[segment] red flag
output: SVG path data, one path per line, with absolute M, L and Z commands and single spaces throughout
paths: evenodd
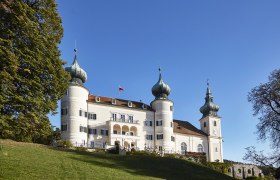
M 118 88 L 119 91 L 123 91 L 124 90 L 120 85 Z

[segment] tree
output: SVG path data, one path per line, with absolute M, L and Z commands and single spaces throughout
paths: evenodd
M 57 107 L 57 102 L 62 96 L 67 88 L 70 77 L 63 67 L 64 62 L 60 58 L 60 53 L 58 46 L 63 35 L 63 31 L 61 19 L 57 12 L 55 0 L 1 0 L 0 5 L 0 77 L 1 81 L 0 106 L 0 137 L 5 138 L 11 138 L 16 140 L 25 141 L 36 142 L 44 140 L 51 135 L 50 123 L 47 114 L 54 113 Z
M 272 169 L 277 168 L 277 172 L 279 173 L 280 161 L 280 69 L 279 69 L 272 72 L 269 77 L 269 81 L 265 84 L 261 84 L 252 89 L 248 96 L 248 101 L 253 104 L 254 116 L 259 116 L 259 122 L 257 125 L 257 130 L 258 136 L 260 140 L 268 140 L 271 142 L 271 146 L 274 151 L 272 155 L 265 155 L 261 152 L 257 152 L 254 147 L 248 147 L 244 159 L 248 160 L 260 165 L 264 166 L 268 166 L 272 168 Z M 279 177 L 279 174 L 276 173 L 276 176 Z

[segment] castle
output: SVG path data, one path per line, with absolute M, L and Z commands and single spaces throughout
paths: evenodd
M 67 91 L 61 101 L 61 138 L 64 140 L 70 140 L 74 146 L 83 146 L 91 148 L 104 148 L 111 146 L 118 145 L 128 150 L 132 148 L 139 150 L 150 148 L 166 153 L 177 153 L 184 154 L 187 152 L 202 152 L 206 153 L 207 161 L 214 162 L 214 161 L 223 162 L 223 156 L 221 126 L 221 119 L 218 115 L 219 106 L 214 104 L 212 95 L 208 82 L 206 91 L 205 104 L 199 109 L 203 116 L 200 120 L 200 130 L 186 121 L 173 119 L 173 103 L 168 97 L 172 89 L 164 82 L 160 70 L 158 80 L 152 88 L 152 93 L 155 97 L 149 105 L 142 102 L 133 101 L 90 94 L 89 90 L 83 85 L 87 79 L 87 74 L 79 65 L 77 61 L 76 49 L 74 60 L 71 66 L 64 69 L 71 74 L 71 79 Z

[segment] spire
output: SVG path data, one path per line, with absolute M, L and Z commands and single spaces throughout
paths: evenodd
M 77 59 L 77 50 L 75 47 L 74 52 L 74 59 L 72 65 L 70 67 L 66 67 L 65 70 L 70 73 L 71 77 L 70 83 L 71 81 L 71 83 L 83 85 L 83 82 L 84 84 L 87 78 L 87 75 L 85 71 L 79 66 Z
M 200 111 L 203 115 L 203 117 L 210 116 L 210 115 L 213 116 L 218 116 L 217 113 L 219 109 L 219 106 L 215 104 L 214 105 L 213 98 L 212 93 L 211 93 L 209 81 L 207 79 L 207 88 L 206 92 L 205 103 L 200 109 Z
M 159 68 L 159 77 L 158 81 L 152 88 L 152 93 L 155 97 L 155 99 L 168 99 L 168 95 L 169 95 L 171 90 L 169 86 L 163 81 L 162 77 L 161 68 Z

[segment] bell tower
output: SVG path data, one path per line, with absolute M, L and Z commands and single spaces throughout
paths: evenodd
M 208 153 L 207 151 L 208 157 L 208 161 L 213 162 L 223 162 L 223 153 L 222 144 L 221 123 L 221 119 L 218 115 L 217 113 L 219 110 L 219 106 L 217 105 L 213 102 L 213 97 L 210 88 L 209 82 L 207 82 L 207 88 L 206 92 L 205 103 L 200 109 L 200 111 L 203 115 L 200 121 L 201 130 L 207 134 L 208 134 Z

